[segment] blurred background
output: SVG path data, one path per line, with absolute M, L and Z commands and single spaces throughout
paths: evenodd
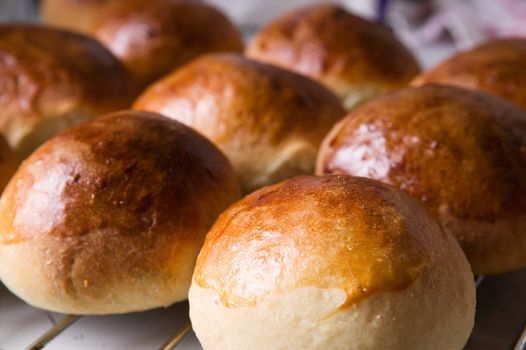
M 318 0 L 209 0 L 208 2 L 215 4 L 228 14 L 243 30 L 247 37 L 260 26 L 284 11 L 313 3 L 334 2 L 340 3 L 355 13 L 379 21 L 392 28 L 405 43 L 416 52 L 424 66 L 430 66 L 457 51 L 469 48 L 489 38 L 505 36 L 526 36 L 526 0 L 342 0 L 338 1 Z M 0 0 L 0 21 L 37 21 L 38 0 Z

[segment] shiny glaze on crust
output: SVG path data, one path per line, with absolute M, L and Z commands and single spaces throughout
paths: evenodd
M 183 0 L 144 0 L 110 1 L 103 4 L 84 1 L 80 4 L 71 4 L 74 0 L 60 1 L 75 9 L 79 17 L 86 18 L 87 23 L 77 22 L 62 18 L 64 9 L 58 7 L 55 14 L 50 3 L 47 17 L 48 22 L 60 24 L 68 28 L 75 29 L 94 36 L 110 49 L 114 54 L 122 60 L 135 78 L 137 86 L 141 89 L 179 66 L 204 53 L 224 51 L 242 51 L 243 47 L 242 37 L 236 28 L 219 10 L 203 2 Z
M 348 174 L 373 178 L 388 183 L 408 192 L 418 199 L 439 216 L 447 214 L 463 220 L 479 220 L 491 222 L 496 220 L 523 214 L 526 210 L 526 114 L 502 99 L 481 93 L 452 87 L 430 85 L 419 88 L 409 88 L 380 97 L 356 109 L 337 125 L 325 139 L 318 156 L 317 174 Z
M 248 56 L 293 70 L 323 82 L 337 91 L 346 89 L 340 85 L 353 84 L 378 84 L 394 87 L 406 85 L 419 71 L 418 63 L 413 56 L 396 38 L 387 28 L 356 16 L 336 5 L 315 5 L 290 12 L 278 18 L 266 26 L 251 40 L 246 50 Z
M 432 83 L 453 85 L 471 89 L 479 90 L 505 98 L 526 110 L 526 39 L 513 38 L 492 40 L 473 49 L 454 56 L 419 76 L 415 80 L 412 84 L 417 86 Z
M 107 13 L 107 19 L 96 24 L 93 33 L 103 43 L 108 46 L 113 53 L 122 60 L 135 77 L 139 86 L 145 86 L 195 57 L 208 52 L 227 51 L 241 51 L 243 47 L 241 35 L 222 13 L 211 6 L 200 2 L 180 1 L 149 1 L 147 5 L 143 4 L 132 6 L 116 6 Z
M 185 299 L 196 257 L 206 233 L 218 215 L 231 203 L 239 198 L 239 186 L 233 170 L 224 156 L 205 138 L 181 124 L 158 115 L 128 111 L 122 111 L 75 127 L 49 140 L 26 160 L 10 182 L 0 200 L 0 260 L 4 263 L 0 269 L 5 284 L 28 302 L 43 308 L 71 313 L 107 313 L 137 311 L 166 305 Z M 29 275 L 27 281 L 11 271 Z
M 39 283 L 24 282 L 31 290 L 21 296 L 37 294 L 49 300 L 49 307 L 56 309 L 64 306 L 84 312 L 107 312 L 115 301 L 127 300 L 128 305 L 115 304 L 116 310 L 141 310 L 155 302 L 142 300 L 150 296 L 162 298 L 161 305 L 174 302 L 174 293 L 182 300 L 197 253 L 209 228 L 220 213 L 231 203 L 239 198 L 239 186 L 234 173 L 226 158 L 205 138 L 181 124 L 154 114 L 124 111 L 73 128 L 46 142 L 22 165 L 5 190 L 0 202 L 0 256 L 7 262 L 16 264 L 18 251 L 30 260 L 38 274 Z M 27 270 L 28 264 L 19 263 Z
M 215 54 L 205 56 L 174 72 L 145 91 L 132 106 L 136 109 L 152 110 L 178 120 L 199 130 L 217 144 L 225 144 L 232 141 L 242 133 L 250 134 L 253 141 L 261 137 L 267 137 L 271 143 L 276 144 L 282 141 L 289 135 L 299 134 L 312 140 L 320 139 L 331 123 L 340 119 L 345 113 L 339 101 L 332 93 L 315 83 L 295 74 L 233 54 Z
M 76 127 L 52 139 L 42 146 L 24 163 L 11 182 L 2 199 L 2 211 L 0 223 L 0 242 L 5 245 L 47 236 L 66 238 L 89 235 L 94 232 L 107 230 L 110 235 L 153 237 L 157 235 L 176 234 L 175 240 L 199 240 L 204 237 L 194 237 L 197 225 L 210 226 L 218 213 L 214 206 L 224 198 L 233 197 L 238 192 L 237 183 L 227 160 L 209 141 L 181 124 L 153 114 L 128 111 L 116 113 Z
M 0 25 L 0 108 L 1 112 L 0 130 L 8 134 L 22 122 L 27 124 L 36 123 L 41 119 L 58 117 L 69 114 L 95 115 L 127 107 L 131 100 L 130 81 L 124 68 L 113 55 L 96 41 L 82 35 L 39 26 L 19 25 Z
M 373 180 L 343 176 L 302 176 L 256 191 L 232 206 L 220 216 L 208 234 L 194 270 L 194 280 L 200 287 L 212 289 L 217 292 L 223 304 L 232 308 L 253 305 L 272 296 L 302 287 L 335 288 L 345 291 L 348 299 L 339 308 L 347 307 L 374 293 L 402 290 L 411 285 L 423 270 L 431 266 L 438 255 L 445 253 L 448 238 L 427 212 L 405 194 Z
M 319 84 L 304 77 L 276 67 L 250 60 L 236 54 L 212 54 L 197 59 L 156 83 L 144 92 L 133 105 L 134 109 L 157 112 L 186 124 L 202 133 L 218 146 L 229 158 L 240 176 L 243 184 L 267 171 L 271 162 L 277 158 L 287 146 L 295 142 L 310 151 L 310 172 L 298 172 L 304 174 L 313 172 L 315 153 L 323 138 L 333 125 L 344 116 L 345 112 L 338 98 L 328 90 Z

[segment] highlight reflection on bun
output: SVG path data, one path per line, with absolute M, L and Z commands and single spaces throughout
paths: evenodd
M 317 150 L 324 136 L 345 113 L 338 98 L 318 83 L 304 77 L 276 67 L 256 62 L 235 54 L 215 54 L 201 57 L 184 66 L 153 85 L 143 93 L 134 104 L 135 109 L 153 111 L 177 120 L 199 131 L 219 147 L 230 159 L 240 178 L 243 191 L 247 193 L 255 189 L 296 175 L 313 173 Z
M 45 27 L 24 25 L 0 25 L 0 129 L 13 149 L 24 158 L 43 142 L 57 133 L 82 121 L 90 120 L 100 114 L 127 107 L 132 97 L 129 78 L 124 68 L 114 56 L 96 41 L 82 35 Z
M 337 124 L 325 139 L 318 155 L 317 174 L 345 174 L 370 177 L 390 184 L 409 193 L 421 201 L 438 216 L 443 226 L 458 238 L 476 274 L 487 274 L 504 272 L 526 266 L 526 113 L 502 99 L 482 93 L 452 87 L 431 85 L 418 88 L 408 88 L 378 98 L 358 108 Z
M 25 161 L 5 190 L 0 205 L 0 278 L 11 291 L 33 306 L 64 313 L 83 314 L 102 314 L 138 311 L 168 305 L 186 298 L 196 257 L 208 230 L 219 214 L 231 203 L 239 198 L 239 188 L 235 175 L 225 156 L 201 135 L 179 123 L 154 114 L 123 111 L 75 127 L 49 140 Z
M 261 29 L 248 44 L 245 52 L 249 57 L 286 68 L 308 76 L 321 82 L 338 94 L 342 99 L 346 108 L 350 109 L 363 101 L 389 90 L 405 86 L 420 70 L 415 58 L 387 28 L 354 15 L 339 6 L 322 4 L 301 8 L 282 15 Z
M 473 326 L 475 299 L 473 278 L 467 261 L 454 237 L 444 232 L 433 218 L 414 200 L 404 193 L 374 180 L 344 176 L 302 176 L 260 189 L 233 205 L 222 214 L 209 232 L 196 264 L 189 296 L 191 321 L 204 350 L 324 349 L 339 350 L 358 349 L 363 350 L 390 349 L 394 350 L 423 349 L 460 350 L 466 342 Z

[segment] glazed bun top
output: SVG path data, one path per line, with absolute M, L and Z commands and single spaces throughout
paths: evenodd
M 40 144 L 59 131 L 81 121 L 94 118 L 98 114 L 127 107 L 132 97 L 129 78 L 124 68 L 114 56 L 96 41 L 83 35 L 39 26 L 19 25 L 0 25 L 0 130 L 5 136 L 8 142 L 21 156 L 25 157 Z
M 246 54 L 252 58 L 287 68 L 318 80 L 333 90 L 345 100 L 344 104 L 349 108 L 365 99 L 384 91 L 406 85 L 419 71 L 418 63 L 413 56 L 398 40 L 389 29 L 354 15 L 337 5 L 314 5 L 292 11 L 281 16 L 261 29 L 250 42 L 246 49 Z
M 73 0 L 49 0 L 44 2 L 44 19 L 49 23 L 84 32 L 97 38 L 122 60 L 134 78 L 139 91 L 152 82 L 195 57 L 208 52 L 229 51 L 241 51 L 243 46 L 241 35 L 232 23 L 218 10 L 204 2 L 188 0 L 147 0 L 113 1 L 104 2 L 84 0 L 80 2 Z M 66 13 L 64 6 L 72 11 Z
M 270 349 L 335 350 L 409 350 L 459 350 L 463 348 L 473 327 L 475 308 L 475 286 L 468 262 L 454 237 L 442 229 L 434 217 L 406 193 L 374 180 L 356 177 L 328 175 L 296 177 L 252 193 L 223 212 L 208 234 L 197 261 L 189 293 L 190 316 L 196 335 L 206 350 L 266 350 Z
M 502 97 L 516 104 L 526 111 L 526 39 L 510 38 L 508 39 L 496 39 L 485 43 L 470 50 L 457 54 L 417 77 L 412 84 L 416 86 L 435 83 L 451 85 L 478 90 Z
M 226 189 L 230 188 L 235 198 L 238 184 L 226 157 L 206 139 L 190 128 L 156 114 L 132 111 L 121 111 L 72 128 L 45 143 L 24 162 L 2 199 L 1 231 L 2 241 L 28 240 L 45 235 L 77 237 L 102 228 L 110 227 L 121 234 L 134 235 L 149 230 L 163 231 L 172 229 L 172 214 L 175 208 L 180 211 L 203 205 L 212 205 L 217 199 L 228 195 Z M 191 216 L 184 218 L 186 225 L 193 226 L 195 220 L 203 221 L 205 227 L 214 223 L 213 210 L 203 210 L 204 214 L 209 217 L 196 218 Z M 224 180 L 229 184 L 224 188 L 220 184 Z
M 417 88 L 407 88 L 375 99 L 358 108 L 337 124 L 324 140 L 318 155 L 317 174 L 346 174 L 368 177 L 382 181 L 406 191 L 424 203 L 440 220 L 443 226 L 459 240 L 475 273 L 484 274 L 506 272 L 526 265 L 526 149 L 526 113 L 505 100 L 480 92 L 445 86 L 429 85 Z
M 24 162 L 5 190 L 0 202 L 0 277 L 8 288 L 31 305 L 58 312 L 78 314 L 104 314 L 137 311 L 168 305 L 186 298 L 196 257 L 208 230 L 220 213 L 239 197 L 239 185 L 234 172 L 225 156 L 208 140 L 193 130 L 179 123 L 159 115 L 130 111 L 121 111 L 72 128 L 47 141 Z
M 268 299 L 303 287 L 344 290 L 347 296 L 340 309 L 351 306 L 375 293 L 400 291 L 412 285 L 417 278 L 436 262 L 449 244 L 459 245 L 442 231 L 437 223 L 418 203 L 402 192 L 374 180 L 347 176 L 302 176 L 260 189 L 232 206 L 220 216 L 208 234 L 197 261 L 193 279 L 198 286 L 216 291 L 224 306 L 231 308 L 251 306 Z
M 335 127 L 325 139 L 319 154 L 317 172 L 334 174 L 345 173 L 377 179 L 405 190 L 423 202 L 434 211 L 450 211 L 457 217 L 490 221 L 512 213 L 523 213 L 526 209 L 526 119 L 526 114 L 505 101 L 482 93 L 451 87 L 430 85 L 418 88 L 408 88 L 377 98 L 351 113 Z
M 257 62 L 236 54 L 212 54 L 196 59 L 153 85 L 143 93 L 134 104 L 135 109 L 153 111 L 182 122 L 199 131 L 217 145 L 230 159 L 240 178 L 243 190 L 249 192 L 259 187 L 301 174 L 313 173 L 317 150 L 324 136 L 345 113 L 338 98 L 321 85 L 300 75 L 269 65 Z

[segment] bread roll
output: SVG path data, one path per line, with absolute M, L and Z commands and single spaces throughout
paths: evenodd
M 434 83 L 452 85 L 465 88 L 479 90 L 505 98 L 526 110 L 526 39 L 509 38 L 492 40 L 466 52 L 462 52 L 439 64 L 435 67 L 417 77 L 412 84 L 416 86 Z
M 127 107 L 131 101 L 130 80 L 124 68 L 111 53 L 94 40 L 79 34 L 39 26 L 19 25 L 0 25 L 0 131 L 14 150 L 23 158 L 30 154 L 36 147 L 55 134 L 82 121 L 89 120 L 100 114 Z
M 86 33 L 95 37 L 110 49 L 116 56 L 122 60 L 132 74 L 139 90 L 191 59 L 205 53 L 223 51 L 241 51 L 243 46 L 241 35 L 232 23 L 220 12 L 212 6 L 200 1 L 184 0 L 113 0 L 109 1 L 93 0 L 44 0 L 43 5 L 43 17 L 46 22 Z
M 123 111 L 75 127 L 46 142 L 24 162 L 7 187 L 0 202 L 0 278 L 11 291 L 33 306 L 58 312 L 76 314 L 105 314 L 138 311 L 168 305 L 186 298 L 196 257 L 209 228 L 221 211 L 239 197 L 239 187 L 233 171 L 223 154 L 201 135 L 179 123 L 153 114 Z
M 265 350 L 269 349 L 394 350 L 460 350 L 467 341 L 474 322 L 475 295 L 473 279 L 468 263 L 456 240 L 442 230 L 437 223 L 418 203 L 402 192 L 373 180 L 344 176 L 303 176 L 261 189 L 239 201 L 222 214 L 209 232 L 196 264 L 189 295 L 191 320 L 195 331 L 205 350 Z
M 214 54 L 197 59 L 156 83 L 144 92 L 134 104 L 135 109 L 157 112 L 186 124 L 199 131 L 217 145 L 229 158 L 237 172 L 244 192 L 249 192 L 255 189 L 296 175 L 313 173 L 317 150 L 324 136 L 339 119 L 344 116 L 344 111 L 337 97 L 317 83 L 299 75 L 268 65 L 256 62 L 234 54 Z
M 346 108 L 350 109 L 365 100 L 389 90 L 407 85 L 419 71 L 418 63 L 413 56 L 393 34 L 390 30 L 380 25 L 356 16 L 336 5 L 319 4 L 294 10 L 281 16 L 261 29 L 250 42 L 246 49 L 246 54 L 252 58 L 287 68 L 318 80 L 330 88 L 341 97 Z
M 105 8 L 120 3 L 131 3 L 138 2 L 138 0 L 40 0 L 40 8 L 42 20 L 47 24 L 70 29 L 82 32 L 87 32 L 103 15 Z
M 333 129 L 325 139 L 319 153 L 317 167 L 317 174 L 348 174 L 373 178 L 390 184 L 409 193 L 427 206 L 440 220 L 443 226 L 458 238 L 475 274 L 491 274 L 503 272 L 526 266 L 526 114 L 505 100 L 478 92 L 451 87 L 431 85 L 419 88 L 409 88 L 380 97 L 353 111 Z

